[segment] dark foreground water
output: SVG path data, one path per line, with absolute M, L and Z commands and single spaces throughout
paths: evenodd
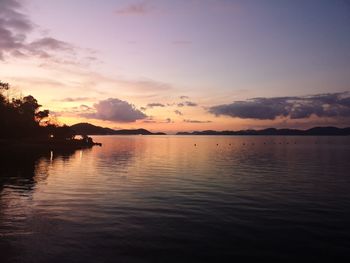
M 0 262 L 233 262 L 239 259 L 319 260 L 350 259 L 350 137 L 249 137 L 155 136 L 95 137 L 104 147 L 66 153 L 22 154 L 11 155 L 2 154 L 0 161 Z

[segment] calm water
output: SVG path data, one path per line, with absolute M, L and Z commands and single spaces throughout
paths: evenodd
M 232 262 L 236 259 L 317 259 L 350 258 L 350 137 L 269 137 L 137 136 L 101 136 L 94 139 L 103 143 L 103 147 L 67 153 L 24 154 L 12 156 L 0 156 L 0 262 Z

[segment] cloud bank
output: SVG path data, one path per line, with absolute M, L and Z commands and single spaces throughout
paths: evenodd
M 350 117 L 350 92 L 345 92 L 341 93 L 332 93 L 301 97 L 287 97 L 265 98 L 255 98 L 244 101 L 236 101 L 230 104 L 219 105 L 210 107 L 209 112 L 217 116 L 221 115 L 246 119 L 273 120 L 279 117 L 286 117 L 292 119 L 301 119 L 308 118 L 313 115 L 320 117 L 330 117 L 334 118 L 341 117 Z
M 23 14 L 19 10 L 21 6 L 20 2 L 15 0 L 0 0 L 0 59 L 4 59 L 4 54 L 8 52 L 12 53 L 16 53 L 17 49 L 22 48 L 23 46 L 23 42 L 26 38 L 26 34 L 33 29 L 33 25 L 29 19 Z
M 82 117 L 109 121 L 118 122 L 123 122 L 125 123 L 130 122 L 134 122 L 137 120 L 142 120 L 148 117 L 144 113 L 137 109 L 136 109 L 134 105 L 116 98 L 108 98 L 108 99 L 100 101 L 92 106 L 96 112 L 90 113 L 81 114 Z
M 71 54 L 75 54 L 75 48 L 70 44 L 51 37 L 44 37 L 36 39 L 31 42 L 27 41 L 28 36 L 36 27 L 28 17 L 20 11 L 22 10 L 24 1 L 12 0 L 0 0 L 0 60 L 5 60 L 5 55 L 19 57 L 36 56 L 42 58 L 49 58 L 53 56 L 52 52 L 58 52 L 63 51 Z

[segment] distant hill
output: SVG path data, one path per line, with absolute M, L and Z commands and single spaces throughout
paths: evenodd
M 260 130 L 252 130 L 230 131 L 220 131 L 208 130 L 204 131 L 184 132 L 178 132 L 177 135 L 280 135 L 289 136 L 287 135 L 294 136 L 339 136 L 350 135 L 350 127 L 346 128 L 328 127 L 315 127 L 307 130 L 287 129 L 279 129 L 271 128 Z
M 71 130 L 72 128 L 77 134 L 96 135 L 165 135 L 165 133 L 153 133 L 145 129 L 128 129 L 116 130 L 93 125 L 89 123 L 79 123 L 71 126 Z

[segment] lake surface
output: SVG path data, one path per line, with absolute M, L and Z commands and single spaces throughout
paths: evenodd
M 50 152 L 42 154 L 2 154 L 0 164 L 0 262 L 232 262 L 236 259 L 257 260 L 263 259 L 292 260 L 300 259 L 319 260 L 350 259 L 350 137 L 277 137 L 199 136 L 95 136 L 95 141 L 102 142 L 104 146 L 67 153 Z

